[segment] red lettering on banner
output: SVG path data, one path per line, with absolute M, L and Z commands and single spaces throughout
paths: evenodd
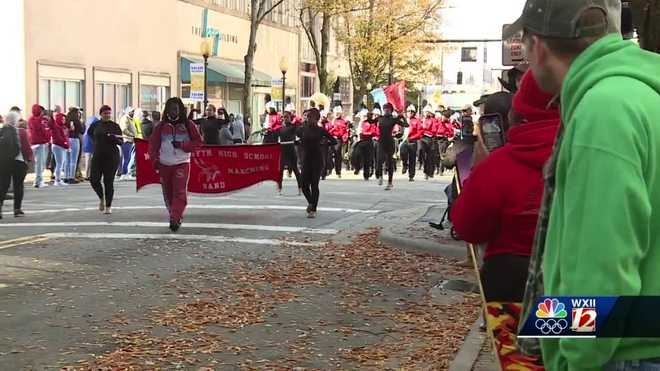
M 188 191 L 192 193 L 212 194 L 235 191 L 265 181 L 281 182 L 279 169 L 280 163 L 280 148 L 279 144 L 269 145 L 205 146 L 196 149 L 191 156 L 191 167 L 188 185 Z M 141 140 L 136 140 L 137 178 L 137 189 L 139 190 L 146 185 L 160 183 L 160 177 L 152 165 L 148 153 L 148 142 Z

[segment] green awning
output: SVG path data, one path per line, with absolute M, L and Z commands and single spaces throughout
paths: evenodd
M 244 84 L 244 65 L 239 63 L 216 59 L 209 59 L 207 76 L 209 83 L 229 83 Z M 180 64 L 181 81 L 184 83 L 190 83 L 190 63 L 203 63 L 202 59 L 186 57 L 180 57 Z M 271 86 L 272 79 L 270 75 L 254 69 L 252 81 L 254 86 Z

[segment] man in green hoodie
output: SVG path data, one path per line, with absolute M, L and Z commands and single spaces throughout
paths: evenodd
M 552 157 L 546 166 L 545 191 L 540 212 L 524 303 L 524 318 L 528 317 L 540 296 L 660 296 L 660 123 L 660 55 L 644 51 L 632 42 L 624 41 L 619 33 L 621 5 L 620 0 L 528 0 L 519 20 L 507 29 L 508 37 L 521 29 L 530 66 L 542 89 L 560 95 L 562 123 Z M 540 343 L 546 370 L 660 370 L 660 333 L 657 338 L 601 338 L 597 339 L 543 338 Z M 524 338 L 518 342 L 523 350 L 534 350 Z

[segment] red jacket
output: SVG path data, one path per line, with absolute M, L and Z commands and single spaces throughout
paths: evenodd
M 343 118 L 338 118 L 331 121 L 330 127 L 329 134 L 338 139 L 341 139 L 343 143 L 348 143 L 348 126 L 346 122 Z
M 297 126 L 302 124 L 302 122 L 303 122 L 301 117 L 297 115 L 295 115 L 292 119 L 292 125 Z
M 273 114 L 269 114 L 268 117 L 267 129 L 270 131 L 276 132 L 280 130 L 282 127 L 282 117 L 277 113 Z
M 373 138 L 374 136 L 377 132 L 377 126 L 374 122 L 374 125 L 367 120 L 363 120 L 361 124 L 361 128 L 360 141 L 367 140 Z
M 454 135 L 454 128 L 451 122 L 448 118 L 444 118 L 441 120 L 441 124 L 443 128 L 444 132 L 444 136 L 445 136 L 450 139 L 453 139 Z
M 57 145 L 65 149 L 69 149 L 69 135 L 68 128 L 66 122 L 66 116 L 62 113 L 56 113 L 54 116 L 54 120 L 50 120 L 50 129 L 52 144 Z
M 459 197 L 452 206 L 450 215 L 453 225 L 461 239 L 473 243 L 487 243 L 485 257 L 506 254 L 530 256 L 536 227 L 543 189 L 542 167 L 550 156 L 559 124 L 559 118 L 552 120 L 524 124 L 511 128 L 508 132 L 508 141 L 505 146 L 493 152 L 475 167 L 466 181 Z
M 413 141 L 418 140 L 422 137 L 423 133 L 422 129 L 422 125 L 420 121 L 417 117 L 410 118 L 408 123 L 409 127 L 408 141 Z
M 434 129 L 436 128 L 435 125 L 435 118 L 424 118 L 421 125 L 422 131 L 422 135 L 428 137 L 434 137 L 435 135 Z
M 32 117 L 29 118 L 28 123 L 28 129 L 29 137 L 31 145 L 46 144 L 50 142 L 49 123 L 49 119 L 46 117 L 41 115 L 42 110 L 40 105 L 36 104 L 32 106 Z

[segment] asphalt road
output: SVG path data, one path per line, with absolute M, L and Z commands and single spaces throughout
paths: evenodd
M 65 187 L 26 190 L 24 209 L 27 217 L 16 219 L 11 212 L 11 201 L 6 201 L 4 217 L 0 224 L 0 370 L 39 369 L 59 369 L 62 365 L 108 351 L 98 340 L 105 323 L 116 319 L 117 313 L 142 313 L 176 300 L 176 294 L 163 295 L 161 287 L 186 270 L 212 268 L 220 273 L 231 274 L 228 262 L 240 262 L 252 267 L 292 252 L 280 248 L 284 240 L 290 246 L 316 246 L 329 240 L 345 242 L 372 226 L 387 227 L 401 222 L 398 216 L 408 210 L 446 202 L 442 191 L 450 178 L 412 182 L 397 177 L 394 190 L 387 192 L 373 180 L 369 182 L 355 179 L 330 179 L 322 182 L 319 209 L 316 219 L 306 219 L 304 196 L 298 196 L 294 181 L 285 179 L 284 196 L 277 196 L 274 183 L 266 183 L 229 195 L 218 197 L 190 197 L 182 228 L 177 234 L 170 233 L 159 187 L 152 186 L 136 194 L 133 182 L 117 182 L 112 216 L 101 215 L 97 209 L 97 198 L 87 183 Z

